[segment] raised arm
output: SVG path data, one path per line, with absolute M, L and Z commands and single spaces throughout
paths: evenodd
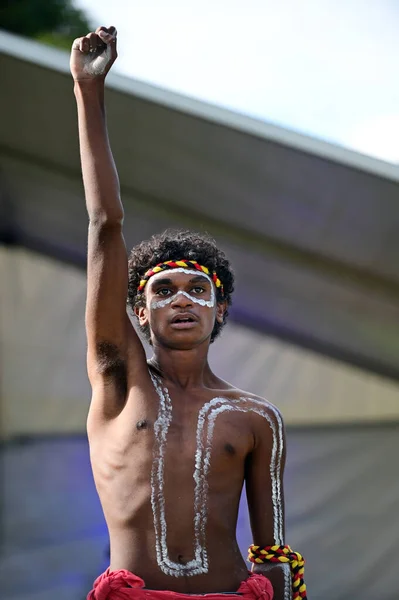
M 282 418 L 278 410 L 270 405 L 264 411 L 268 419 L 263 419 L 262 428 L 256 435 L 256 445 L 247 464 L 246 473 L 246 490 L 250 520 L 254 544 L 262 547 L 274 545 L 284 545 L 285 527 L 283 480 L 286 453 L 285 446 L 285 436 Z M 270 579 L 273 586 L 275 600 L 286 600 L 291 597 L 291 576 L 289 572 L 289 568 L 279 564 L 271 563 L 267 564 L 255 564 L 252 570 L 256 573 L 261 573 Z
M 142 345 L 131 324 L 126 311 L 128 280 L 127 254 L 122 231 L 123 209 L 120 197 L 119 181 L 108 139 L 104 101 L 104 80 L 117 56 L 115 27 L 102 28 L 74 41 L 71 54 L 71 70 L 74 80 L 74 90 L 77 103 L 81 162 L 86 201 L 89 218 L 86 323 L 88 346 L 88 372 L 93 391 L 93 398 L 109 417 L 119 413 L 126 400 L 128 380 L 128 355 L 130 369 L 140 371 L 145 364 L 145 355 Z

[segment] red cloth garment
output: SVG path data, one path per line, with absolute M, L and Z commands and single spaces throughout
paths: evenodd
M 141 578 L 126 570 L 121 570 L 110 572 L 108 568 L 103 574 L 98 577 L 94 583 L 93 590 L 87 595 L 87 600 L 273 600 L 273 589 L 269 580 L 264 576 L 259 574 L 249 573 L 248 578 L 241 583 L 236 596 L 233 592 L 227 595 L 222 593 L 196 594 L 186 594 L 169 591 L 145 589 L 145 583 Z

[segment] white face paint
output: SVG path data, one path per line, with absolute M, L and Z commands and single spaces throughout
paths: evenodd
M 200 275 L 206 278 L 211 283 L 211 296 L 209 300 L 205 300 L 202 298 L 197 298 L 183 291 L 180 291 L 173 295 L 157 301 L 153 300 L 150 305 L 150 309 L 156 309 L 163 308 L 175 301 L 179 294 L 184 296 L 194 303 L 211 308 L 215 307 L 216 298 L 214 284 L 211 278 L 205 273 L 196 270 L 192 270 L 184 268 L 175 268 L 157 273 L 150 278 L 154 280 L 158 277 L 165 277 L 165 274 L 173 273 L 177 272 L 189 274 Z
M 254 412 L 266 419 L 271 429 L 273 438 L 270 470 L 272 489 L 273 518 L 275 543 L 279 545 L 283 543 L 283 523 L 281 493 L 281 464 L 283 449 L 282 421 L 279 412 L 273 407 L 258 400 L 244 397 L 234 400 L 221 397 L 215 398 L 204 405 L 198 415 L 196 438 L 197 446 L 195 455 L 194 482 L 194 558 L 184 565 L 170 561 L 167 544 L 167 527 L 165 513 L 164 480 L 164 460 L 167 436 L 172 417 L 172 405 L 167 388 L 163 388 L 159 379 L 150 374 L 160 400 L 159 411 L 155 426 L 155 436 L 154 459 L 151 481 L 152 494 L 151 498 L 154 520 L 157 562 L 163 572 L 172 576 L 190 576 L 207 573 L 209 568 L 206 544 L 206 529 L 208 513 L 208 478 L 211 462 L 212 443 L 216 419 L 221 414 L 228 411 Z M 266 408 L 272 411 L 276 419 L 272 418 Z M 284 578 L 288 581 L 288 575 Z

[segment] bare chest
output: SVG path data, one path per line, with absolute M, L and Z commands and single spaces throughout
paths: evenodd
M 165 387 L 159 387 L 158 391 L 160 399 L 158 418 L 154 426 L 154 439 L 155 445 L 167 451 L 168 455 L 174 456 L 178 463 L 191 463 L 212 454 L 213 462 L 238 459 L 242 460 L 250 450 L 252 444 L 251 419 L 248 411 L 239 409 L 243 404 L 228 397 L 211 395 L 211 392 L 191 394 L 180 391 L 170 391 Z
M 254 413 L 264 410 L 254 401 L 248 402 L 246 398 L 214 394 L 209 390 L 192 393 L 170 389 L 154 378 L 155 402 L 130 398 L 125 410 L 118 420 L 113 422 L 99 445 L 100 453 L 92 463 L 97 486 L 108 523 L 128 523 L 131 530 L 138 528 L 153 532 L 157 563 L 163 574 L 177 576 L 206 574 L 209 569 L 207 535 L 211 539 L 215 531 L 230 538 L 233 533 L 247 455 L 254 449 Z M 171 532 L 179 532 L 177 540 Z M 186 557 L 181 563 L 180 556 Z
M 135 465 L 134 473 L 141 472 L 147 467 L 147 473 L 154 461 L 161 459 L 169 471 L 174 472 L 194 471 L 195 465 L 202 461 L 205 465 L 212 459 L 213 470 L 217 471 L 243 461 L 253 445 L 250 411 L 242 402 L 228 397 L 170 391 L 159 383 L 156 388 L 158 395 L 157 402 L 131 399 L 129 406 L 116 421 L 108 425 L 106 430 L 91 439 L 93 468 L 99 463 L 108 470 L 120 471 L 129 466 Z

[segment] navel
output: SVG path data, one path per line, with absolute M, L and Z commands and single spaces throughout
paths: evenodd
M 139 431 L 141 430 L 148 429 L 149 425 L 149 422 L 145 419 L 141 420 L 139 420 L 136 425 L 136 429 Z

